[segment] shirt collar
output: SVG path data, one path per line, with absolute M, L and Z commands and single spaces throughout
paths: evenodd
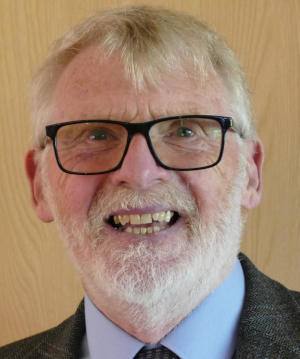
M 236 345 L 236 339 L 239 319 L 242 310 L 245 292 L 245 283 L 243 271 L 240 263 L 238 260 L 230 273 L 220 286 L 212 293 L 189 315 L 175 328 L 166 336 L 162 339 L 160 343 L 167 347 L 183 359 L 195 359 L 200 357 L 214 359 L 226 359 L 232 358 Z M 88 348 L 91 359 L 95 359 L 101 357 L 108 359 L 132 359 L 136 354 L 145 344 L 128 334 L 103 315 L 95 306 L 86 294 L 85 296 L 85 312 Z

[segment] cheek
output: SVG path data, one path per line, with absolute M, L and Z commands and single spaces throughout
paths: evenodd
M 49 163 L 49 175 L 48 180 L 49 180 L 55 202 L 59 210 L 65 214 L 69 214 L 77 218 L 85 218 L 94 199 L 97 193 L 101 180 L 100 176 L 86 176 L 74 175 L 65 173 L 59 169 L 56 163 Z
M 239 162 L 239 158 L 236 145 L 228 146 L 221 161 L 217 166 L 204 170 L 181 173 L 181 177 L 192 193 L 197 203 L 200 213 L 208 213 L 206 214 L 213 213 L 218 208 L 223 207 L 232 188 L 232 184 L 233 184 L 238 172 Z
M 216 168 L 209 169 L 190 174 L 184 174 L 185 182 L 195 199 L 199 210 L 201 214 L 208 213 L 216 207 L 219 202 L 223 200 L 226 192 L 224 188 L 224 180 L 223 182 L 224 175 L 222 170 Z

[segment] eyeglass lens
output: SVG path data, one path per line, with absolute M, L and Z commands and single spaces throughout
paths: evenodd
M 154 151 L 161 162 L 166 166 L 181 169 L 198 168 L 213 165 L 218 159 L 220 154 L 222 143 L 222 126 L 217 120 L 201 118 L 185 118 L 183 119 L 172 119 L 156 123 L 150 128 L 149 135 Z M 128 136 L 126 128 L 121 125 L 115 123 L 95 122 L 80 123 L 70 124 L 60 127 L 56 136 L 56 145 L 58 157 L 63 168 L 72 172 L 93 173 L 109 171 L 118 165 L 122 158 L 126 147 Z

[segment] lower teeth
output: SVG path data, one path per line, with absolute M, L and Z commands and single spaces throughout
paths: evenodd
M 152 226 L 148 227 L 127 227 L 123 229 L 121 227 L 120 229 L 124 231 L 129 233 L 140 234 L 150 234 L 158 232 L 166 228 L 165 226 Z

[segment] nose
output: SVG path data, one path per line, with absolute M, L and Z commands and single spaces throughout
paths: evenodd
M 166 181 L 171 171 L 165 169 L 158 164 L 157 163 L 151 153 L 146 140 L 144 136 L 140 134 L 135 134 L 131 141 L 126 155 L 120 169 L 109 174 L 110 178 L 109 179 L 110 184 L 118 186 L 124 186 L 136 189 L 145 190 L 158 183 Z

